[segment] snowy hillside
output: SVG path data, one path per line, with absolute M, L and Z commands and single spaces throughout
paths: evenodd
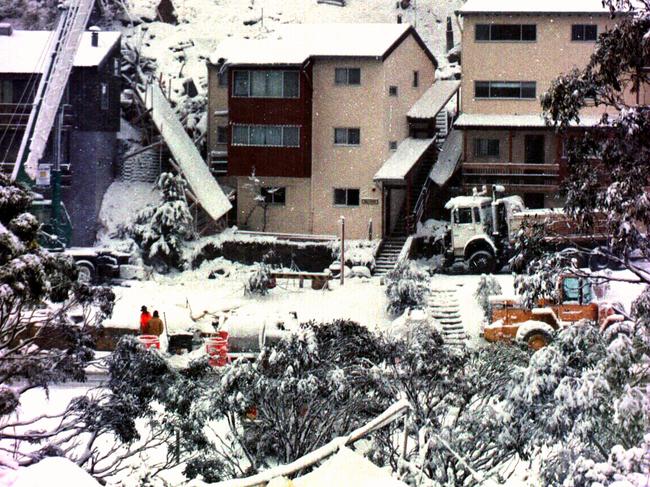
M 445 43 L 446 17 L 463 4 L 462 0 L 413 1 L 408 9 L 397 8 L 395 0 L 348 0 L 346 7 L 317 3 L 317 0 L 172 0 L 179 23 L 175 26 L 161 22 L 146 22 L 127 29 L 125 34 L 130 44 L 145 57 L 157 61 L 156 74 L 168 82 L 169 78 L 176 80 L 194 79 L 200 94 L 205 94 L 207 73 L 205 63 L 220 40 L 230 37 L 264 38 L 273 35 L 280 24 L 295 23 L 362 23 L 397 22 L 397 15 L 402 15 L 403 22 L 414 25 L 441 65 L 445 65 Z M 159 0 L 129 0 L 131 17 L 150 21 L 156 17 L 155 10 Z M 172 81 L 172 100 L 182 98 L 182 81 Z M 454 20 L 455 42 L 459 40 L 458 26 Z

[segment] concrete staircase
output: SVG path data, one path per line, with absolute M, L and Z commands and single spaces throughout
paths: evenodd
M 374 274 L 377 276 L 384 276 L 395 267 L 400 253 L 407 239 L 406 235 L 395 235 L 384 239 L 381 244 L 375 260 L 375 270 Z
M 460 305 L 458 299 L 456 288 L 443 288 L 432 285 L 428 299 L 429 315 L 440 323 L 442 336 L 446 344 L 457 346 L 464 346 L 467 339 L 460 313 Z

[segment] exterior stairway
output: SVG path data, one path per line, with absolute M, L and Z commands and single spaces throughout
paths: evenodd
M 395 267 L 399 256 L 407 238 L 405 234 L 401 235 L 396 235 L 383 239 L 379 250 L 375 259 L 375 276 L 384 276 Z
M 461 318 L 460 307 L 456 288 L 444 288 L 432 286 L 430 290 L 428 301 L 429 315 L 437 321 L 440 325 L 441 334 L 445 343 L 454 346 L 465 346 L 467 338 Z

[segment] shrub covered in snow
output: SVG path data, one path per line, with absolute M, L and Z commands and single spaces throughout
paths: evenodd
M 271 267 L 265 263 L 259 263 L 256 267 L 246 283 L 245 290 L 246 294 L 255 295 L 253 294 L 262 295 L 266 295 L 271 288 L 275 287 L 275 280 L 271 274 Z
M 480 277 L 474 296 L 481 307 L 483 311 L 485 320 L 488 320 L 491 315 L 491 306 L 489 300 L 490 296 L 498 295 L 502 293 L 502 289 L 496 278 L 492 275 L 487 276 L 483 273 Z
M 386 294 L 388 298 L 388 310 L 391 314 L 396 315 L 402 314 L 407 308 L 420 308 L 424 306 L 427 293 L 429 274 L 418 269 L 413 262 L 406 260 L 400 262 L 399 264 L 386 275 Z
M 374 258 L 379 242 L 377 241 L 363 240 L 352 240 L 350 241 L 346 241 L 345 250 L 345 265 L 351 268 L 353 267 L 360 266 L 366 267 L 372 272 L 375 267 L 375 258 Z M 340 242 L 336 241 L 331 244 L 334 259 L 340 262 L 340 258 L 341 254 L 340 250 Z
M 134 222 L 129 229 L 130 234 L 142 250 L 145 261 L 151 263 L 161 271 L 167 271 L 170 267 L 179 268 L 184 264 L 183 249 L 184 242 L 194 237 L 193 220 L 185 196 L 185 182 L 181 176 L 176 176 L 171 173 L 162 173 L 159 178 L 157 184 L 163 196 L 159 205 L 149 205 L 137 214 Z

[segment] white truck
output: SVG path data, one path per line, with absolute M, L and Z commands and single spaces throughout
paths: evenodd
M 452 198 L 446 203 L 445 208 L 450 210 L 451 216 L 443 242 L 445 258 L 445 267 L 450 268 L 454 263 L 463 262 L 471 273 L 489 273 L 500 269 L 509 261 L 513 253 L 513 240 L 525 221 L 543 223 L 545 230 L 545 240 L 555 251 L 580 245 L 594 248 L 606 242 L 606 231 L 602 222 L 598 222 L 593 232 L 585 233 L 560 209 L 527 209 L 519 196 L 499 197 L 500 187 L 492 187 L 492 197 L 487 196 L 485 191 L 468 196 L 460 196 Z

